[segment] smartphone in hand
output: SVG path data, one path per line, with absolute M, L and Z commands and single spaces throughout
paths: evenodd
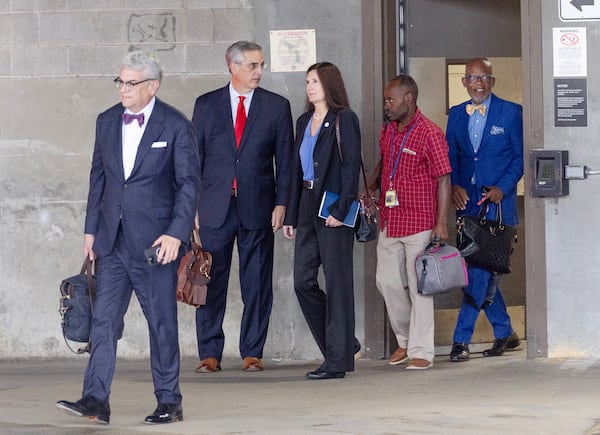
M 160 248 L 160 244 L 146 249 L 144 250 L 144 254 L 149 265 L 155 265 L 159 264 L 158 260 L 158 256 Z

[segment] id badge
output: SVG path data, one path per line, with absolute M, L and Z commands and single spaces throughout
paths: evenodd
M 396 192 L 395 190 L 387 190 L 385 194 L 385 206 L 388 207 L 394 207 L 398 205 L 397 197 Z

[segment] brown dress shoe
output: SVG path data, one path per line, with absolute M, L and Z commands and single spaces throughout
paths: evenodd
M 407 370 L 424 370 L 428 369 L 433 366 L 433 362 L 428 361 L 428 360 L 417 358 L 412 358 L 408 363 L 406 367 Z
M 246 371 L 260 371 L 264 370 L 264 366 L 260 358 L 254 357 L 245 357 L 244 360 L 243 370 Z
M 391 356 L 388 361 L 389 365 L 397 365 L 402 363 L 408 360 L 408 357 L 407 350 L 408 349 L 399 347 Z
M 203 359 L 195 370 L 196 372 L 201 373 L 207 373 L 216 372 L 221 370 L 221 366 L 219 361 L 215 358 L 209 357 L 210 358 Z

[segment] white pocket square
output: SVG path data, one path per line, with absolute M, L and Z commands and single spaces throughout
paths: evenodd
M 161 141 L 157 142 L 154 142 L 151 146 L 151 148 L 163 148 L 167 147 L 167 142 L 165 141 Z
M 490 134 L 493 135 L 502 135 L 505 133 L 503 127 L 498 127 L 500 126 L 493 125 L 490 130 Z

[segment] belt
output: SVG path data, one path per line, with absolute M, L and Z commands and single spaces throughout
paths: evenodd
M 311 190 L 314 188 L 314 180 L 303 180 L 303 188 Z

